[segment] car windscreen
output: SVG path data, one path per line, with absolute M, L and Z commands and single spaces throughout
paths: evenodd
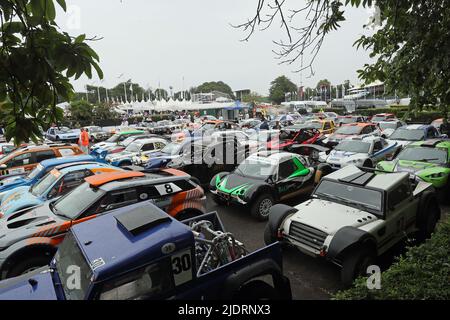
M 381 122 L 380 121 L 379 126 L 382 130 L 389 129 L 396 129 L 397 127 L 397 123 L 395 122 Z
M 39 164 L 35 167 L 36 168 L 32 170 L 26 178 L 31 180 L 39 176 L 44 169 L 44 167 L 40 164 Z
M 339 118 L 338 121 L 339 123 L 346 124 L 350 124 L 356 122 L 357 122 L 355 118 L 350 117 L 348 118 Z
M 57 129 L 56 132 L 57 133 L 68 133 L 72 131 L 71 129 L 67 128 L 59 128 L 61 129 Z
M 50 187 L 58 180 L 61 175 L 61 174 L 58 170 L 54 169 L 48 173 L 37 183 L 32 187 L 30 191 L 34 196 L 38 197 L 40 196 Z
M 344 140 L 337 145 L 334 150 L 341 151 L 359 153 L 368 153 L 370 149 L 371 144 L 367 142 L 354 140 Z
M 310 127 L 316 129 L 322 129 L 322 123 L 318 122 L 311 122 L 307 123 L 308 127 Z
M 140 151 L 142 146 L 142 143 L 136 141 L 131 143 L 126 147 L 125 151 L 133 153 L 136 153 Z M 124 143 L 126 141 L 125 139 Z
M 379 122 L 384 120 L 387 118 L 384 116 L 374 116 L 372 119 L 373 122 Z
M 415 141 L 419 141 L 424 139 L 424 130 L 422 129 L 412 129 L 398 128 L 389 138 L 389 139 L 394 140 Z
M 407 147 L 396 157 L 400 160 L 417 161 L 424 162 L 428 162 L 436 164 L 440 164 L 445 165 L 448 161 L 448 154 L 446 150 L 434 148 L 422 147 Z
M 335 133 L 337 134 L 346 135 L 357 135 L 361 132 L 362 128 L 362 127 L 354 125 L 350 125 L 352 126 L 343 126 L 338 129 Z
M 235 173 L 243 176 L 248 177 L 259 179 L 265 179 L 270 176 L 274 174 L 276 169 L 276 165 L 270 161 L 266 161 L 258 159 L 251 159 L 249 158 L 244 161 L 235 169 Z
M 137 139 L 133 136 L 131 136 L 129 137 L 124 140 L 120 142 L 119 143 L 120 146 L 127 147 L 134 141 Z
M 115 134 L 108 139 L 107 138 L 106 142 L 116 143 L 115 142 L 119 141 L 120 136 L 119 134 Z
M 372 212 L 381 213 L 383 212 L 382 192 L 354 185 L 349 185 L 329 180 L 323 179 L 314 192 L 314 196 L 328 200 L 336 201 L 352 207 Z
M 92 271 L 74 237 L 71 231 L 67 233 L 64 240 L 58 249 L 54 257 L 55 261 L 56 270 L 61 281 L 60 283 L 62 287 L 67 300 L 81 300 L 86 298 L 87 291 L 91 283 Z M 79 276 L 74 280 L 74 275 Z
M 181 150 L 182 145 L 178 143 L 169 143 L 160 151 L 165 154 L 175 155 L 179 154 L 180 148 Z M 185 144 L 188 145 L 190 144 Z
M 105 191 L 98 188 L 91 188 L 89 183 L 85 182 L 58 200 L 54 205 L 52 209 L 56 214 L 67 218 L 72 220 L 77 218 L 82 212 L 88 208 L 105 194 Z

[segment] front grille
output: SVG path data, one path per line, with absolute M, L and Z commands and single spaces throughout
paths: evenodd
M 302 244 L 309 247 L 319 251 L 321 250 L 325 240 L 327 236 L 327 233 L 298 222 L 292 221 L 290 226 L 289 235 L 297 241 Z

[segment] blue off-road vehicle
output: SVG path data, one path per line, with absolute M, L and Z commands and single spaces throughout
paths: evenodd
M 142 202 L 126 208 L 122 208 L 103 216 L 72 227 L 51 262 L 49 266 L 37 269 L 18 277 L 8 279 L 0 282 L 0 300 L 11 299 L 71 300 L 76 299 L 111 300 L 144 299 L 291 299 L 290 281 L 282 274 L 282 263 L 281 248 L 278 242 L 267 246 L 249 254 L 243 245 L 225 230 L 216 212 L 206 214 L 181 222 L 177 221 L 149 202 Z

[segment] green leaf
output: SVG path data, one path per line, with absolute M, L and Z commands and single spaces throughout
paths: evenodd
M 42 0 L 31 0 L 30 3 L 31 11 L 34 17 L 35 16 L 41 18 L 43 17 L 44 13 L 44 8 L 42 5 Z
M 45 0 L 46 6 L 45 10 L 47 19 L 51 21 L 54 21 L 56 17 L 56 12 L 55 7 L 53 1 L 54 0 Z
M 59 5 L 61 6 L 64 11 L 68 10 L 67 9 L 66 3 L 65 0 L 56 0 Z
M 103 72 L 97 63 L 93 62 L 92 61 L 92 65 L 95 69 L 100 79 L 103 79 L 104 75 Z
M 77 38 L 76 36 L 75 43 L 77 43 L 78 44 L 83 42 L 85 40 L 86 36 L 85 34 L 83 34 L 79 35 Z

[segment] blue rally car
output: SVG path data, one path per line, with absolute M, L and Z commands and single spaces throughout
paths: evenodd
M 268 245 L 249 254 L 243 244 L 236 240 L 232 234 L 225 232 L 217 213 L 210 213 L 180 222 L 171 217 L 151 203 L 147 201 L 113 211 L 109 214 L 73 226 L 66 236 L 49 266 L 36 269 L 26 274 L 0 282 L 0 300 L 109 300 L 148 299 L 237 299 L 291 299 L 290 281 L 283 275 L 281 248 L 279 242 Z
M 105 158 L 107 154 L 107 151 L 101 150 L 92 151 L 90 155 L 84 155 L 63 157 L 50 159 L 42 161 L 37 167 L 26 176 L 20 176 L 8 178 L 4 179 L 0 181 L 0 203 L 1 203 L 3 196 L 6 192 L 18 187 L 25 186 L 31 186 L 38 182 L 41 178 L 56 166 L 70 163 L 81 162 L 95 162 L 106 163 Z
M 20 210 L 37 206 L 48 200 L 57 198 L 67 193 L 84 182 L 85 178 L 92 175 L 116 171 L 121 169 L 106 164 L 94 162 L 78 162 L 74 163 L 70 163 L 57 166 L 50 171 L 40 180 L 32 186 L 26 186 L 18 187 L 5 193 L 0 206 L 0 218 L 7 217 Z

